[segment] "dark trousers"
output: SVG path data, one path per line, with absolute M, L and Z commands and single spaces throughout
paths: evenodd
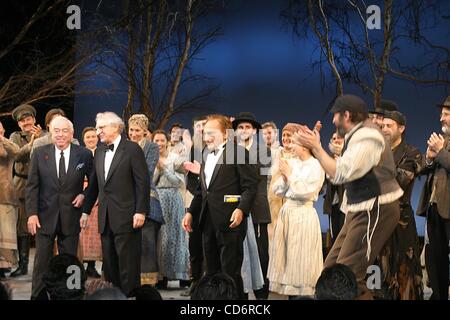
M 267 299 L 269 292 L 269 282 L 267 278 L 267 273 L 269 261 L 268 236 L 267 223 L 253 223 L 254 227 L 260 262 L 261 267 L 265 284 L 264 284 L 263 288 L 254 291 L 254 294 L 257 299 Z
M 390 237 L 398 224 L 400 213 L 399 204 L 397 200 L 389 204 L 380 205 L 380 212 L 379 219 L 374 231 L 373 230 L 377 216 L 378 205 L 376 201 L 373 208 L 370 212 L 370 231 L 373 235 L 371 243 L 371 253 L 368 260 L 366 256 L 368 247 L 367 242 L 367 228 L 369 220 L 367 212 L 352 212 L 347 214 L 345 222 L 333 246 L 324 263 L 324 267 L 329 267 L 337 263 L 346 265 L 351 268 L 355 274 L 358 284 L 358 290 L 359 296 L 371 296 L 365 280 L 368 266 L 372 265 L 386 242 Z
M 240 299 L 244 299 L 243 281 L 241 276 L 241 272 L 243 260 L 243 243 L 246 233 L 246 225 L 242 226 L 239 231 L 224 231 L 216 230 L 211 220 L 209 212 L 205 212 L 205 220 L 202 227 L 204 255 L 206 263 L 206 271 L 207 275 L 212 275 L 221 272 L 227 274 L 234 280 L 239 298 Z M 244 219 L 240 224 L 246 224 L 246 219 Z
M 77 251 L 79 239 L 79 234 L 67 235 L 61 234 L 58 227 L 57 230 L 53 235 L 48 235 L 37 232 L 35 237 L 36 251 L 34 262 L 32 281 L 32 290 L 31 299 L 37 298 L 40 292 L 45 286 L 43 282 L 43 276 L 47 271 L 50 260 L 53 256 L 55 239 L 57 239 L 58 253 L 61 254 L 70 254 L 75 256 L 77 255 Z
M 133 232 L 116 234 L 112 232 L 107 218 L 104 232 L 101 237 L 103 260 L 103 268 L 106 281 L 111 282 L 115 286 L 121 289 L 123 293 L 127 295 L 134 289 L 140 286 L 141 256 L 141 252 L 142 236 L 141 229 L 138 229 Z
M 159 232 L 161 224 L 148 218 L 147 217 L 141 231 L 142 233 L 141 261 L 141 273 L 154 273 L 159 271 L 158 261 L 157 246 Z
M 194 226 L 193 231 L 189 235 L 189 254 L 191 273 L 192 280 L 197 281 L 202 277 L 203 273 L 203 252 L 202 237 L 202 233 L 199 228 Z
M 429 207 L 427 214 L 427 233 L 429 240 L 429 244 L 426 245 L 425 252 L 425 257 L 426 267 L 431 287 L 433 291 L 432 295 L 430 299 L 435 300 L 448 300 L 449 276 L 449 259 L 450 233 L 450 220 L 442 218 L 438 213 L 436 205 L 435 204 Z

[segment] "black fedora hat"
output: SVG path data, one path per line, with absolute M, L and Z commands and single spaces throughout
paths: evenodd
M 245 122 L 249 122 L 250 123 L 257 129 L 262 129 L 262 128 L 261 124 L 257 121 L 255 115 L 249 112 L 241 112 L 235 119 L 232 123 L 232 126 L 235 131 L 239 123 Z
M 386 112 L 397 111 L 398 111 L 398 107 L 397 103 L 391 100 L 386 100 L 382 99 L 380 102 L 380 107 L 375 108 L 369 111 L 369 113 L 376 114 L 384 115 Z
M 446 100 L 441 104 L 435 105 L 440 108 L 447 107 L 445 108 L 450 108 L 450 96 L 447 96 Z

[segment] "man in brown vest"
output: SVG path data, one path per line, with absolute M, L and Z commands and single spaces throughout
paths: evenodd
M 345 223 L 324 263 L 324 267 L 329 267 L 337 263 L 348 265 L 356 275 L 360 299 L 371 299 L 372 295 L 368 290 L 365 279 L 368 267 L 372 265 L 383 246 L 394 230 L 399 220 L 399 206 L 398 199 L 404 194 L 395 178 L 395 166 L 392 153 L 388 143 L 377 126 L 368 119 L 367 107 L 364 101 L 358 97 L 351 95 L 345 95 L 337 98 L 331 110 L 334 115 L 333 121 L 340 135 L 345 136 L 345 141 L 342 156 L 335 160 L 321 146 L 319 133 L 305 127 L 294 135 L 294 142 L 309 148 L 321 164 L 333 184 L 338 185 L 343 184 L 345 188 L 341 209 L 346 215 Z
M 441 108 L 441 115 L 440 119 L 442 126 L 443 135 L 434 133 L 431 136 L 428 141 L 428 147 L 425 159 L 423 174 L 427 174 L 427 178 L 421 195 L 417 213 L 420 216 L 426 216 L 427 221 L 426 228 L 427 236 L 425 251 L 425 258 L 427 271 L 433 293 L 430 299 L 443 300 L 448 300 L 449 274 L 449 264 L 450 230 L 450 96 L 448 96 L 444 103 L 438 106 Z

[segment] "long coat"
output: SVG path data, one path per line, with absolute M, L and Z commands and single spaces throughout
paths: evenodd
M 13 180 L 12 175 L 15 158 L 21 151 L 21 148 L 14 143 L 10 140 L 4 138 L 2 142 L 0 142 L 0 204 L 18 206 L 18 196 Z M 22 148 L 29 149 L 29 145 L 26 145 Z
M 442 150 L 437 155 L 433 162 L 429 167 L 425 162 L 425 157 L 423 157 L 423 169 L 421 173 L 427 175 L 427 179 L 423 189 L 421 195 L 417 211 L 417 215 L 425 217 L 430 203 L 430 199 L 432 192 L 432 186 L 435 180 L 436 186 L 436 197 L 438 213 L 443 219 L 450 219 L 450 137 L 447 136 Z

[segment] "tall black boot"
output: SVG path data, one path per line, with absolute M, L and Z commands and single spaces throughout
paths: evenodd
M 13 277 L 21 276 L 23 275 L 27 275 L 28 273 L 29 254 L 30 248 L 30 240 L 29 236 L 23 236 L 18 238 L 19 263 L 19 267 L 13 272 L 12 272 L 10 276 Z

